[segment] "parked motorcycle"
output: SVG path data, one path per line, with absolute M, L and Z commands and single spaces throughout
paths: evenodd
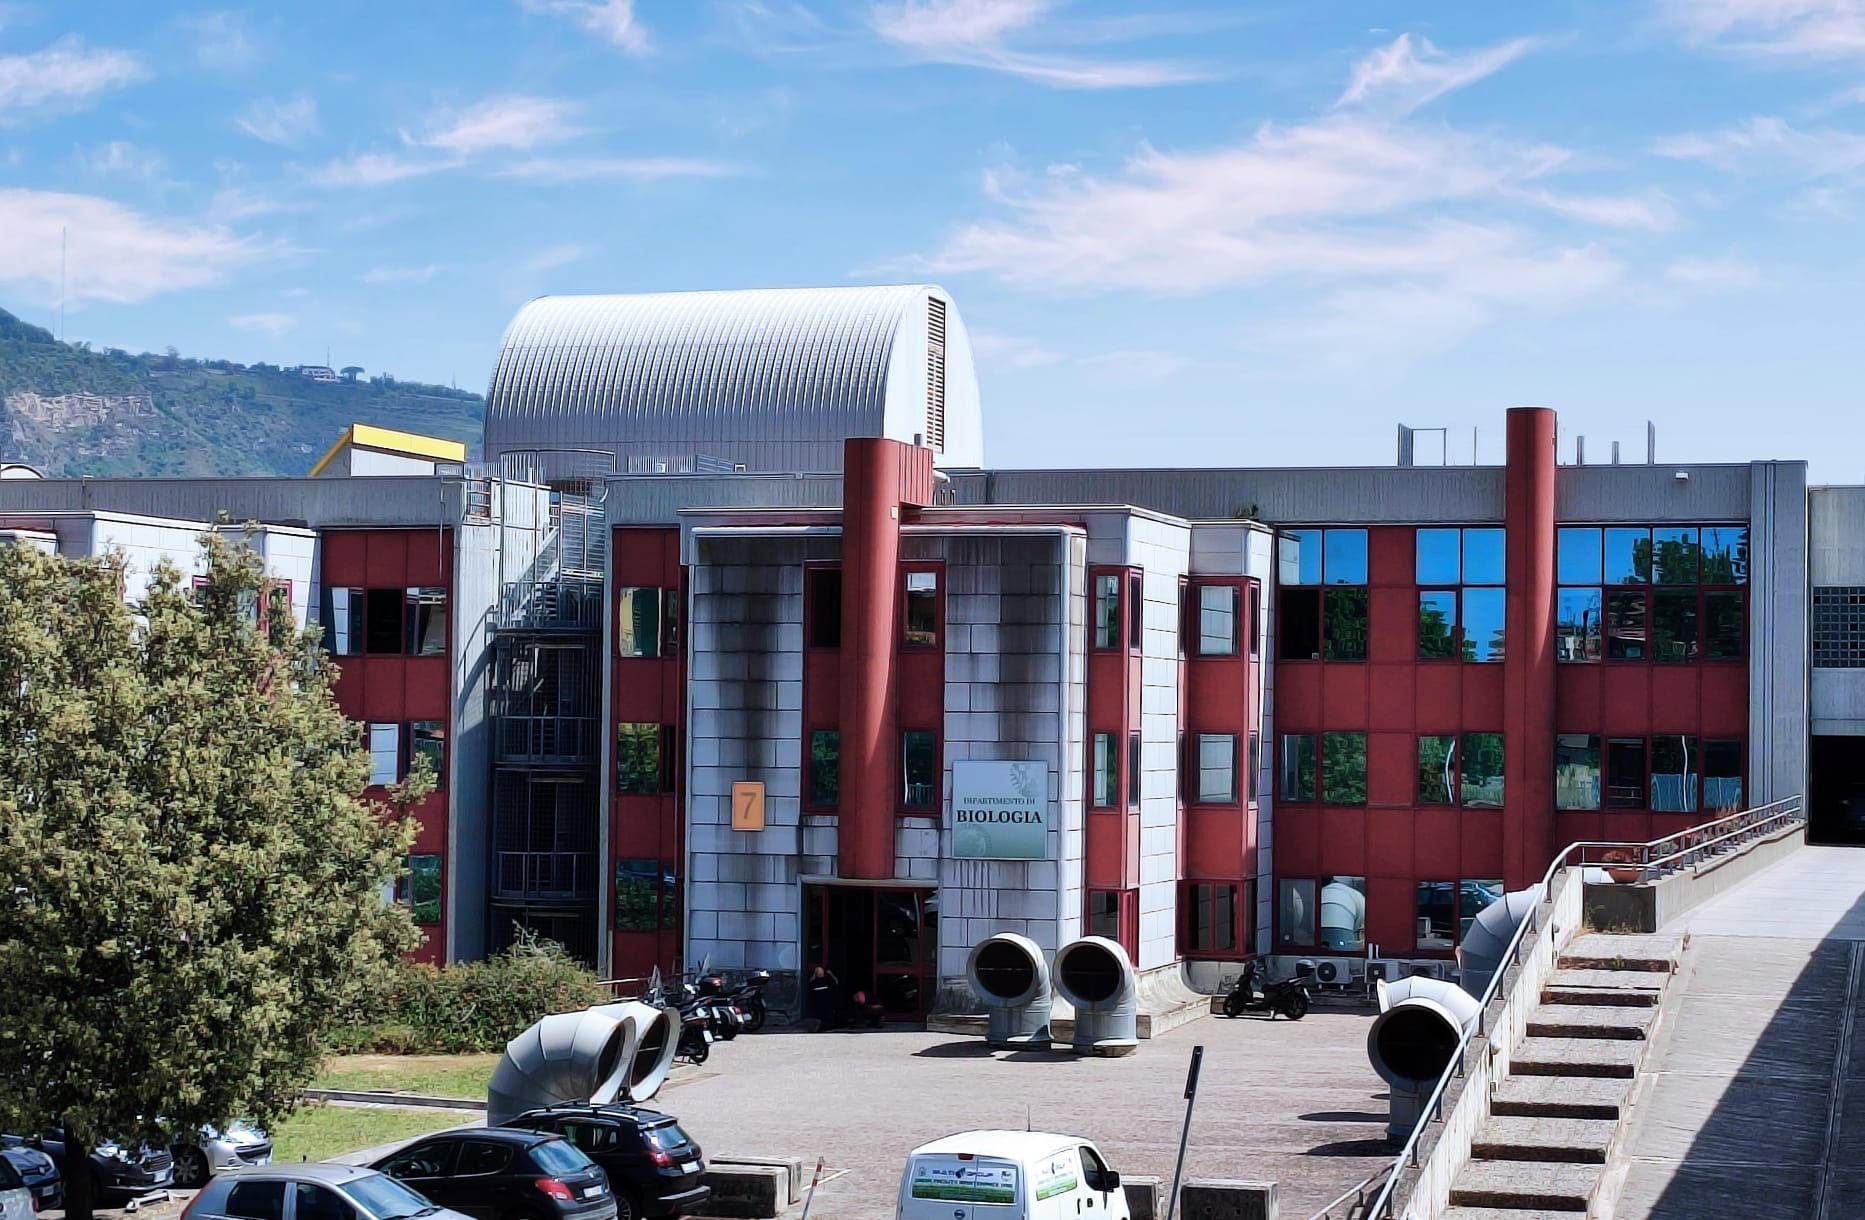
M 1223 1010 L 1226 1017 L 1237 1017 L 1246 1012 L 1269 1012 L 1272 1020 L 1278 1013 L 1298 1022 L 1307 1014 L 1311 1006 L 1310 991 L 1314 987 L 1312 963 L 1298 961 L 1295 976 L 1275 982 L 1259 981 L 1259 968 L 1255 960 L 1246 963 L 1224 999 Z
M 766 1012 L 762 991 L 771 978 L 768 970 L 752 970 L 736 988 L 727 987 L 723 975 L 703 972 L 697 983 L 698 994 L 711 1000 L 729 1010 L 736 1025 L 733 1035 L 739 1032 L 757 1032 L 764 1024 Z
M 658 969 L 642 999 L 654 1005 L 676 1008 L 682 1018 L 675 1054 L 697 1065 L 705 1062 L 709 1056 L 711 1043 L 715 1036 L 710 1010 L 694 993 L 691 983 L 681 982 L 672 990 L 659 978 Z

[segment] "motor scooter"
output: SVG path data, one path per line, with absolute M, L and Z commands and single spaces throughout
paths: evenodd
M 1304 960 L 1296 963 L 1296 972 L 1291 978 L 1273 982 L 1259 981 L 1259 967 L 1256 961 L 1246 962 L 1224 999 L 1223 1010 L 1226 1017 L 1237 1017 L 1246 1012 L 1269 1012 L 1272 1020 L 1278 1013 L 1299 1022 L 1311 1008 L 1310 991 L 1313 987 L 1313 964 Z

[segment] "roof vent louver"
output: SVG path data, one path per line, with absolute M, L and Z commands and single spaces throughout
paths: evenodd
M 928 336 L 926 442 L 935 452 L 943 452 L 945 435 L 946 367 L 946 345 L 947 323 L 945 301 L 937 296 L 928 298 Z

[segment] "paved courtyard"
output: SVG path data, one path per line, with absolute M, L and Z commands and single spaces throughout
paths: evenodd
M 1369 1066 L 1364 1047 L 1371 1013 L 1315 1012 L 1302 1022 L 1205 1017 L 1151 1040 L 1128 1058 L 1083 1060 L 1067 1054 L 991 1054 L 979 1040 L 915 1030 L 748 1036 L 716 1047 L 704 1069 L 661 1093 L 656 1105 L 675 1114 L 710 1154 L 797 1156 L 811 1167 L 820 1156 L 833 1176 L 815 1199 L 811 1220 L 891 1216 L 905 1156 L 916 1144 L 963 1129 L 1036 1127 L 1091 1137 L 1120 1172 L 1170 1178 L 1183 1116 L 1182 1088 L 1192 1046 L 1203 1043 L 1206 1051 L 1186 1175 L 1279 1181 L 1282 1215 L 1299 1220 L 1386 1162 L 1384 1085 Z

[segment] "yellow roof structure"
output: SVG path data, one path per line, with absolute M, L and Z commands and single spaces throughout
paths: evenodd
M 313 467 L 307 477 L 316 477 L 347 445 L 386 451 L 413 457 L 423 457 L 446 462 L 465 462 L 466 446 L 461 442 L 415 434 L 358 422 L 352 424 Z

